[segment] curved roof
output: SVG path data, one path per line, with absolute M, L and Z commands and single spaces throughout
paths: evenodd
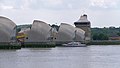
M 56 41 L 71 41 L 75 40 L 79 41 L 83 40 L 85 36 L 84 35 L 85 31 L 81 30 L 83 29 L 76 28 L 70 25 L 65 23 L 61 23 L 60 27 L 58 32 Z M 76 40 L 75 38 L 76 35 Z M 76 33 L 75 34 L 75 32 L 76 32 Z
M 41 21 L 35 20 L 34 21 L 30 30 L 29 31 L 28 30 L 26 34 L 28 35 L 28 39 L 25 40 L 25 42 L 43 42 L 41 41 L 45 42 L 43 41 L 49 41 L 47 40 L 50 35 L 50 33 L 49 35 L 51 27 L 46 23 Z
M 0 30 L 0 34 L 1 38 L 0 36 L 0 42 L 10 42 L 10 38 L 11 38 L 6 31 L 5 31 L 1 29 Z
M 9 28 L 10 29 L 14 29 L 14 28 L 16 25 L 13 21 L 5 17 L 0 16 L 0 24 L 2 24 Z
M 84 16 L 83 14 L 77 22 L 89 22 L 91 21 L 88 21 L 87 16 L 85 13 Z
M 79 28 L 75 28 L 76 30 L 76 34 L 75 41 L 83 41 L 85 38 L 85 31 Z
M 12 21 L 9 19 L 5 17 L 0 16 L 0 35 L 1 37 L 0 42 L 10 42 L 10 38 L 14 35 L 15 35 L 15 29 L 14 29 L 16 26 L 16 24 Z

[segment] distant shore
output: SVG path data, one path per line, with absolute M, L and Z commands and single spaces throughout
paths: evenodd
M 93 40 L 88 43 L 86 44 L 89 45 L 120 45 L 120 41 L 118 40 L 96 40 L 98 41 Z

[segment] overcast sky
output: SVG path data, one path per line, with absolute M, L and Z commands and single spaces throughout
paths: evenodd
M 35 19 L 43 21 L 49 24 L 58 24 L 58 25 L 63 22 L 74 25 L 72 24 L 79 19 L 81 15 L 85 13 L 86 14 L 88 15 L 88 20 L 91 21 L 92 27 L 105 27 L 114 26 L 119 27 L 120 25 L 120 0 L 0 0 L 0 16 L 2 16 L 7 17 L 13 21 L 17 24 L 32 24 L 33 20 Z

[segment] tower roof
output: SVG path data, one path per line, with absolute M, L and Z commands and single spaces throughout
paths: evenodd
M 91 21 L 88 21 L 87 16 L 85 13 L 84 15 L 82 15 L 78 21 L 75 22 L 89 22 Z

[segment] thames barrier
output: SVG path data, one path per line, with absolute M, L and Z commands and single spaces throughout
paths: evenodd
M 89 20 L 88 22 L 87 15 L 85 14 L 83 15 L 82 15 L 78 21 L 74 22 L 74 23 L 76 27 L 73 26 L 69 24 L 65 23 L 61 23 L 58 27 L 58 29 L 56 29 L 56 28 L 49 25 L 49 24 L 39 20 L 34 20 L 32 25 L 31 23 L 31 26 L 25 28 L 21 28 L 20 31 L 17 30 L 18 28 L 16 24 L 11 20 L 5 17 L 0 16 L 0 37 L 1 35 L 0 42 L 0 48 L 5 48 L 9 49 L 13 48 L 28 47 L 55 47 L 57 45 L 74 41 L 80 42 L 85 44 L 85 43 L 90 41 L 91 39 L 91 29 L 90 31 L 91 25 Z

